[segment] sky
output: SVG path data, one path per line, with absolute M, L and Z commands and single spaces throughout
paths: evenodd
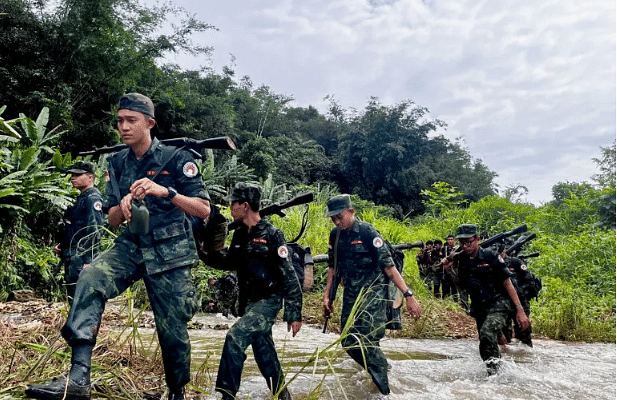
M 394 105 L 407 99 L 430 111 L 430 118 L 444 121 L 448 127 L 439 133 L 453 141 L 460 137 L 474 159 L 478 159 L 499 175 L 495 180 L 501 189 L 522 184 L 530 191 L 521 200 L 540 205 L 552 199 L 551 188 L 558 182 L 592 182 L 591 176 L 600 172 L 592 159 L 601 157 L 600 147 L 612 146 L 616 136 L 616 2 L 612 0 L 512 0 L 508 2 L 473 0 L 244 0 L 197 2 L 186 0 L 171 0 L 199 19 L 218 28 L 193 36 L 194 43 L 214 47 L 211 60 L 175 54 L 167 59 L 187 70 L 207 66 L 220 73 L 223 66 L 232 66 L 238 78 L 248 75 L 256 86 L 268 85 L 274 93 L 292 96 L 295 100 L 292 106 L 305 107 L 312 105 L 325 114 L 328 103 L 326 96 L 333 96 L 341 107 L 362 110 L 371 96 L 378 97 L 383 105 Z

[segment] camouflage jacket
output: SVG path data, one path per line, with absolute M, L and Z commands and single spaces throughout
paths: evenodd
M 130 147 L 111 156 L 108 165 L 108 183 L 106 191 L 106 209 L 117 206 L 123 197 L 127 195 L 132 184 L 142 178 L 156 176 L 153 181 L 164 187 L 173 187 L 178 193 L 190 197 L 197 197 L 209 200 L 208 194 L 204 187 L 199 170 L 191 154 L 187 150 L 174 151 L 178 148 L 161 144 L 158 139 L 153 138 L 151 148 L 138 160 Z M 145 235 L 133 235 L 126 229 L 116 238 L 116 243 L 127 247 L 128 256 L 138 263 L 144 262 L 148 274 L 154 274 L 181 266 L 195 264 L 198 260 L 196 248 L 190 224 L 184 212 L 173 204 L 169 199 L 146 195 L 145 202 L 149 212 L 150 232 Z
M 337 227 L 330 231 L 328 251 L 328 266 L 334 269 L 334 247 L 337 247 L 337 269 L 344 286 L 344 298 L 355 299 L 362 288 L 369 288 L 378 293 L 381 298 L 387 298 L 387 287 L 384 272 L 386 268 L 395 267 L 394 262 L 379 232 L 372 225 L 356 220 L 350 229 L 341 231 L 336 244 Z

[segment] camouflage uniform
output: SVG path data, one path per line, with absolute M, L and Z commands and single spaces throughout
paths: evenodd
M 139 279 L 143 279 L 154 314 L 158 337 L 162 352 L 166 381 L 171 391 L 180 390 L 190 379 L 190 345 L 187 326 L 196 309 L 195 291 L 192 281 L 190 268 L 198 262 L 197 252 L 190 225 L 184 213 L 168 199 L 146 195 L 145 200 L 149 213 L 149 233 L 141 235 L 132 234 L 126 228 L 116 239 L 112 248 L 96 257 L 88 268 L 83 271 L 77 284 L 74 303 L 62 332 L 63 337 L 73 346 L 86 342 L 94 345 L 106 301 L 119 295 Z M 117 206 L 122 198 L 128 194 L 131 184 L 139 179 L 156 175 L 155 182 L 165 187 L 172 187 L 185 196 L 209 199 L 192 156 L 186 151 L 163 145 L 154 137 L 150 149 L 138 160 L 130 147 L 115 154 L 109 161 L 109 175 L 113 174 L 108 183 L 106 209 Z
M 239 314 L 241 318 L 231 327 L 226 336 L 219 367 L 215 389 L 227 396 L 235 396 L 239 388 L 243 365 L 246 358 L 245 349 L 251 344 L 256 362 L 270 389 L 275 393 L 283 383 L 283 375 L 272 337 L 272 327 L 280 310 L 285 302 L 283 319 L 288 322 L 301 321 L 302 297 L 301 287 L 290 260 L 283 233 L 264 218 L 249 230 L 245 224 L 234 231 L 229 250 L 208 255 L 207 264 L 217 269 L 236 270 L 239 284 Z
M 461 255 L 458 266 L 458 282 L 461 287 L 468 292 L 471 299 L 471 310 L 470 315 L 476 319 L 480 343 L 479 347 L 481 356 L 484 361 L 500 357 L 498 341 L 508 317 L 513 311 L 512 303 L 502 283 L 511 276 L 511 275 L 502 258 L 494 250 L 480 248 L 477 257 L 471 259 L 466 253 Z
M 101 193 L 97 188 L 91 187 L 82 192 L 77 198 L 75 204 L 66 210 L 63 218 L 64 228 L 62 239 L 60 245 L 61 253 L 60 257 L 65 271 L 65 281 L 69 302 L 72 303 L 76 283 L 84 264 L 90 264 L 93 258 L 98 252 L 100 237 L 97 230 L 104 224 L 104 214 L 102 210 L 103 200 Z
M 384 269 L 396 267 L 378 231 L 369 224 L 356 219 L 350 229 L 341 230 L 336 244 L 337 227 L 332 230 L 329 237 L 328 264 L 329 268 L 334 268 L 334 245 L 337 249 L 337 267 L 344 285 L 343 305 L 341 315 L 341 326 L 345 327 L 362 290 L 367 291 L 357 305 L 357 311 L 347 334 L 343 339 L 342 344 L 348 354 L 368 371 L 373 381 L 383 394 L 390 393 L 387 373 L 388 365 L 384 354 L 378 343 L 385 336 L 387 285 Z

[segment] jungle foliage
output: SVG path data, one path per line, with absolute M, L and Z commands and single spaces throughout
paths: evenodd
M 475 222 L 490 234 L 525 223 L 539 236 L 529 247 L 543 254 L 529 264 L 544 280 L 546 289 L 531 311 L 536 331 L 550 337 L 583 340 L 615 340 L 615 145 L 604 149 L 595 161 L 600 171 L 591 183 L 561 182 L 553 188 L 553 201 L 538 208 L 518 201 L 521 187 L 509 188 L 503 197 L 497 196 L 493 173 L 458 142 L 451 142 L 439 134 L 447 124 L 430 118 L 428 110 L 408 100 L 387 106 L 372 97 L 363 110 L 346 110 L 330 96 L 330 107 L 324 115 L 313 107 L 294 107 L 292 97 L 276 94 L 266 85 L 255 87 L 249 77 L 237 78 L 231 66 L 218 73 L 211 70 L 185 71 L 174 65 L 159 65 L 166 53 L 186 51 L 207 57 L 211 49 L 191 43 L 191 33 L 216 28 L 194 19 L 180 8 L 168 6 L 145 8 L 134 0 L 4 0 L 0 5 L 0 252 L 4 264 L 0 272 L 0 300 L 5 300 L 10 290 L 33 288 L 50 301 L 62 298 L 61 275 L 52 249 L 61 215 L 75 194 L 63 169 L 77 159 L 77 152 L 118 142 L 113 115 L 120 95 L 135 91 L 148 94 L 156 103 L 157 134 L 161 139 L 184 136 L 200 139 L 228 134 L 240 149 L 235 154 L 207 151 L 199 167 L 215 202 L 219 204 L 237 181 L 260 181 L 271 202 L 312 189 L 319 198 L 309 209 L 309 225 L 301 243 L 312 248 L 314 254 L 325 253 L 331 223 L 322 216 L 326 198 L 340 192 L 352 193 L 359 217 L 374 224 L 391 242 L 425 240 L 444 237 L 462 223 Z M 285 218 L 272 217 L 290 240 L 299 229 L 301 216 L 299 208 Z M 418 279 L 414 257 L 407 256 L 406 275 L 416 292 L 426 295 Z M 169 15 L 186 15 L 181 25 L 167 35 L 156 34 Z M 316 269 L 317 291 L 323 286 L 324 266 Z M 106 163 L 101 156 L 97 163 L 102 171 Z M 196 275 L 206 277 L 211 273 L 201 270 Z

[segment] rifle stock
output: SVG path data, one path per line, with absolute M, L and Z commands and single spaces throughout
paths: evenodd
M 261 217 L 266 217 L 275 214 L 284 218 L 285 214 L 282 210 L 298 205 L 310 203 L 314 200 L 315 194 L 312 192 L 308 192 L 310 193 L 303 194 L 289 200 L 290 201 L 272 204 L 264 208 L 259 211 Z M 228 226 L 228 230 L 230 231 L 238 228 L 242 223 L 238 221 L 231 221 Z
M 506 255 L 511 256 L 512 256 L 516 255 L 523 245 L 536 238 L 536 234 L 532 232 L 532 234 L 526 236 L 522 236 L 518 238 L 514 244 L 507 249 L 506 250 Z
M 525 255 L 520 255 L 516 257 L 520 259 L 522 260 L 525 260 L 529 258 L 539 257 L 540 255 L 539 251 Z
M 161 140 L 161 143 L 166 145 L 178 147 L 186 146 L 188 149 L 193 150 L 192 154 L 201 159 L 201 149 L 217 149 L 235 151 L 236 147 L 232 140 L 229 137 L 225 136 L 224 137 L 220 137 L 198 140 L 184 137 L 180 138 L 167 139 Z M 85 156 L 90 155 L 97 155 L 117 152 L 129 147 L 124 144 L 119 144 L 117 145 L 102 147 L 89 151 L 80 152 L 79 155 Z

